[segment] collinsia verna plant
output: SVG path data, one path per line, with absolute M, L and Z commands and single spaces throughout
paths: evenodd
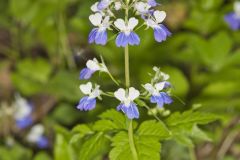
M 141 38 L 138 34 L 138 29 L 145 26 L 148 29 L 152 29 L 154 39 L 159 43 L 164 41 L 172 34 L 163 23 L 166 16 L 166 12 L 158 10 L 160 4 L 153 0 L 101 0 L 92 5 L 91 9 L 94 13 L 88 17 L 94 27 L 89 34 L 89 43 L 94 43 L 100 45 L 105 45 L 114 37 L 108 37 L 110 31 L 114 32 L 115 43 L 117 47 L 124 47 L 125 81 L 125 85 L 114 78 L 105 64 L 101 56 L 101 62 L 95 58 L 87 61 L 86 66 L 80 72 L 80 79 L 89 81 L 96 71 L 107 74 L 115 83 L 117 88 L 106 92 L 100 85 L 89 82 L 80 85 L 80 90 L 84 95 L 80 100 L 76 108 L 82 111 L 90 111 L 96 108 L 96 104 L 98 100 L 104 100 L 105 96 L 115 99 L 116 103 L 113 110 L 105 112 L 100 116 L 102 120 L 98 121 L 90 128 L 99 132 L 98 134 L 94 135 L 90 138 L 89 143 L 93 141 L 97 145 L 98 138 L 108 131 L 112 133 L 105 136 L 112 140 L 112 149 L 109 154 L 110 160 L 116 160 L 129 158 L 131 160 L 139 160 L 143 159 L 160 160 L 160 155 L 159 151 L 160 145 L 159 140 L 162 138 L 170 138 L 173 134 L 159 117 L 159 113 L 163 116 L 170 116 L 170 111 L 166 109 L 173 101 L 171 92 L 172 86 L 169 80 L 170 76 L 162 71 L 157 67 L 153 67 L 153 74 L 150 74 L 151 81 L 145 84 L 137 85 L 142 87 L 137 89 L 136 86 L 131 86 L 130 82 L 129 65 L 129 46 L 141 45 Z M 134 125 L 133 121 L 145 115 L 141 112 L 140 107 L 147 109 L 147 114 L 154 116 L 158 121 L 144 121 L 139 127 L 135 135 L 136 124 Z M 94 148 L 91 148 L 92 155 L 85 152 L 80 152 L 80 159 L 94 159 Z M 83 136 L 81 131 L 86 129 L 86 126 L 79 126 L 75 129 L 80 131 L 81 137 Z M 147 146 L 153 146 L 154 150 L 144 148 L 145 144 Z M 179 115 L 175 115 L 178 120 L 181 119 Z M 171 115 L 168 122 L 171 123 L 172 119 Z M 88 141 L 84 145 L 88 146 Z M 124 116 L 119 112 L 125 113 Z M 186 114 L 191 115 L 190 112 Z M 193 122 L 192 126 L 196 124 Z M 97 146 L 101 148 L 102 146 Z
M 155 73 L 150 82 L 142 86 L 141 90 L 145 90 L 140 93 L 140 89 L 136 89 L 130 85 L 129 65 L 129 53 L 128 46 L 140 45 L 141 39 L 137 33 L 138 29 L 144 26 L 148 29 L 151 28 L 153 31 L 153 37 L 158 42 L 163 42 L 172 34 L 163 23 L 163 22 L 166 17 L 166 12 L 154 9 L 159 5 L 155 0 L 101 0 L 92 5 L 91 9 L 94 13 L 88 17 L 94 27 L 89 34 L 89 43 L 94 43 L 100 45 L 106 45 L 109 39 L 108 36 L 108 32 L 112 31 L 116 32 L 115 41 L 117 47 L 124 47 L 125 59 L 125 87 L 121 86 L 119 82 L 111 75 L 102 58 L 102 62 L 100 62 L 95 58 L 92 60 L 88 60 L 86 64 L 86 68 L 82 69 L 80 73 L 80 79 L 89 80 L 95 72 L 102 72 L 108 74 L 113 81 L 119 88 L 115 91 L 108 92 L 101 90 L 99 85 L 95 84 L 95 88 L 91 81 L 80 85 L 80 90 L 85 96 L 80 99 L 77 109 L 84 111 L 88 111 L 93 110 L 96 106 L 97 98 L 101 100 L 100 95 L 107 96 L 114 98 L 120 101 L 119 105 L 115 107 L 118 111 L 122 111 L 126 116 L 128 120 L 128 130 L 130 150 L 131 150 L 134 160 L 138 159 L 137 151 L 134 144 L 132 120 L 141 117 L 138 106 L 139 101 L 143 102 L 144 101 L 152 103 L 158 108 L 162 108 L 166 105 L 170 105 L 173 101 L 170 95 L 171 84 L 168 82 L 169 76 L 158 69 L 160 68 L 154 67 L 154 71 Z M 116 17 L 122 14 L 120 13 L 124 13 L 124 17 Z M 146 106 L 149 110 L 151 109 Z

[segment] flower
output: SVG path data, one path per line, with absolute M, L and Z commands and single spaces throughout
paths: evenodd
M 149 16 L 149 18 L 145 20 L 148 27 L 150 27 L 154 29 L 154 37 L 157 42 L 161 42 L 166 40 L 167 37 L 171 35 L 170 31 L 162 24 L 161 24 L 166 17 L 166 12 L 162 11 L 154 11 L 153 16 Z
M 116 11 L 117 9 L 117 11 L 121 9 L 122 7 L 122 6 L 121 2 L 118 1 L 114 3 L 114 7 Z
M 147 14 L 148 13 L 150 8 L 152 8 L 150 7 L 152 6 L 147 3 L 141 2 L 137 2 L 134 7 L 135 7 L 135 8 L 137 12 L 137 13 L 142 14 Z
M 80 79 L 87 79 L 91 78 L 92 74 L 96 72 L 97 71 L 108 72 L 108 70 L 104 63 L 99 63 L 97 59 L 95 58 L 92 60 L 88 60 L 86 64 L 87 67 L 81 70 L 80 75 Z
M 28 102 L 23 98 L 17 94 L 16 99 L 14 106 L 15 109 L 14 116 L 16 123 L 17 127 L 21 129 L 23 129 L 29 126 L 33 123 L 32 120 L 33 122 L 31 115 L 32 111 L 32 107 L 29 102 Z
M 135 103 L 134 102 L 135 99 L 139 97 L 140 93 L 139 91 L 132 87 L 128 89 L 130 90 L 125 90 L 121 88 L 114 92 L 114 96 L 121 102 L 119 106 L 117 106 L 117 110 L 121 110 L 126 114 L 129 119 L 139 118 L 139 112 L 137 107 Z
M 131 17 L 127 23 L 122 19 L 117 19 L 114 23 L 115 26 L 121 31 L 118 35 L 116 39 L 116 45 L 119 47 L 124 47 L 129 44 L 132 45 L 139 45 L 140 41 L 140 39 L 138 35 L 134 32 L 133 33 L 133 29 L 137 26 L 138 22 L 138 20 L 136 18 L 132 17 L 132 19 Z
M 107 8 L 108 8 L 108 6 L 114 1 L 112 0 L 101 0 L 98 5 L 99 6 L 97 6 L 99 10 L 103 10 Z
M 168 87 L 168 83 L 164 81 L 165 82 L 162 82 L 158 83 L 153 86 L 153 85 L 148 83 L 144 85 L 144 88 L 152 95 L 150 101 L 152 103 L 157 103 L 157 105 L 161 108 L 162 108 L 164 104 L 171 104 L 173 101 L 170 96 L 167 93 L 163 92 L 159 92 L 162 90 L 167 87 Z
M 232 12 L 228 14 L 224 17 L 225 21 L 228 23 L 232 30 L 236 30 L 240 29 L 240 2 L 235 2 L 234 5 L 234 12 Z
M 148 4 L 152 7 L 154 7 L 158 5 L 158 3 L 154 0 L 147 0 Z
M 100 96 L 101 92 L 101 90 L 99 90 L 100 86 L 98 85 L 97 84 L 93 90 L 92 84 L 93 83 L 89 82 L 86 84 L 80 85 L 80 89 L 83 93 L 87 95 L 88 96 L 85 96 L 80 100 L 78 105 L 77 108 L 77 109 L 85 111 L 88 111 L 94 109 L 96 105 L 96 98 Z
M 31 129 L 28 135 L 27 136 L 27 140 L 28 142 L 38 144 L 36 145 L 40 148 L 47 148 L 49 144 L 48 140 L 46 136 L 44 136 L 44 130 L 45 130 L 43 125 L 39 124 L 35 125 L 31 128 Z
M 110 21 L 110 17 L 109 16 L 105 16 L 103 19 L 103 15 L 100 13 L 96 13 L 94 14 L 89 16 L 89 19 L 93 25 L 97 27 L 98 28 L 93 28 L 89 35 L 89 43 L 93 43 L 95 42 L 97 44 L 105 45 L 107 42 L 107 28 L 109 28 L 110 24 L 109 19 Z

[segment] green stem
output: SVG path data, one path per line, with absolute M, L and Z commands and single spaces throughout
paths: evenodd
M 130 79 L 129 64 L 129 53 L 128 44 L 125 48 L 125 80 L 126 88 L 129 88 L 130 86 Z
M 129 139 L 129 143 L 132 154 L 134 160 L 138 160 L 138 156 L 137 151 L 135 147 L 133 133 L 133 127 L 132 122 L 134 121 L 130 120 L 129 121 L 128 133 Z
M 128 133 L 129 140 L 129 144 L 132 154 L 134 160 L 138 160 L 138 156 L 136 148 L 134 143 L 133 128 L 133 124 L 132 126 L 133 121 L 131 120 L 129 120 Z M 126 88 L 129 88 L 130 86 L 130 80 L 129 63 L 129 51 L 128 44 L 125 48 L 124 52 L 125 62 L 125 78 Z M 128 16 L 129 4 L 129 0 L 126 0 L 126 4 L 125 17 L 125 23 L 129 22 L 128 21 Z

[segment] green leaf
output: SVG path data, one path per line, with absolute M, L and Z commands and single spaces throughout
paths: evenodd
M 121 113 L 113 109 L 109 110 L 101 114 L 99 117 L 103 119 L 107 119 L 113 121 L 113 123 L 118 127 L 116 128 L 122 129 L 126 129 L 126 120 L 125 116 Z
M 168 117 L 166 121 L 167 125 L 172 127 L 180 125 L 198 124 L 206 124 L 214 121 L 220 118 L 217 115 L 209 113 L 199 112 L 187 111 L 182 113 L 177 112 L 170 115 L 170 117 Z
M 158 140 L 158 138 L 146 136 L 140 136 L 136 135 L 134 136 L 135 146 L 137 150 L 139 160 L 160 160 L 160 152 L 161 146 Z M 128 159 L 129 160 L 133 160 L 132 154 L 131 151 L 129 144 L 128 136 L 127 132 L 123 131 L 115 135 L 112 140 L 112 146 L 114 147 L 110 152 L 109 156 L 110 160 L 124 160 Z
M 112 121 L 110 120 L 98 120 L 98 122 L 97 120 L 93 126 L 93 130 L 100 131 L 108 131 L 120 128 Z
M 103 156 L 106 152 L 107 149 L 109 145 L 109 140 L 104 136 L 105 135 L 101 132 L 92 136 L 84 142 L 79 153 L 79 155 L 78 159 L 81 160 L 95 160 L 95 158 L 99 156 Z
M 157 137 L 159 139 L 165 139 L 171 136 L 170 135 L 170 134 L 167 128 L 163 123 L 157 122 L 154 120 L 148 120 L 150 121 L 146 121 L 141 124 L 137 131 L 137 133 L 141 136 Z
M 75 156 L 73 148 L 68 143 L 68 142 L 62 134 L 57 133 L 56 138 L 56 139 L 54 147 L 54 160 L 74 160 L 74 154 Z

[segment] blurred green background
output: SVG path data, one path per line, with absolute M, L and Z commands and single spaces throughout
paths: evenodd
M 93 28 L 87 17 L 91 14 L 90 6 L 96 1 L 89 0 L 0 0 L 0 104 L 11 104 L 14 100 L 14 94 L 19 93 L 35 105 L 34 121 L 45 123 L 52 144 L 54 144 L 55 131 L 52 126 L 62 126 L 70 129 L 77 124 L 91 122 L 97 119 L 97 115 L 110 108 L 115 108 L 117 102 L 107 98 L 98 104 L 95 110 L 88 112 L 79 112 L 75 107 L 82 95 L 79 90 L 79 84 L 86 83 L 79 80 L 79 71 L 84 67 L 87 60 L 102 55 L 110 70 L 117 79 L 124 80 L 123 49 L 116 47 L 113 40 L 105 46 L 89 45 L 87 41 L 89 32 Z M 199 160 L 214 159 L 219 156 L 227 160 L 235 160 L 240 159 L 240 127 L 239 123 L 240 103 L 240 31 L 232 31 L 224 21 L 224 15 L 232 10 L 234 0 L 162 0 L 159 9 L 167 11 L 166 24 L 173 34 L 167 41 L 159 44 L 154 41 L 152 31 L 142 29 L 138 31 L 141 38 L 141 46 L 130 47 L 130 69 L 132 85 L 139 88 L 151 79 L 147 74 L 152 71 L 152 66 L 158 66 L 171 76 L 170 80 L 174 87 L 173 93 L 175 96 L 173 105 L 168 108 L 172 111 L 184 111 L 193 107 L 199 107 L 200 111 L 216 113 L 223 117 L 222 121 L 204 127 L 208 130 L 208 136 L 212 138 L 212 142 L 196 142 L 195 152 Z M 39 160 L 51 159 L 56 151 L 51 147 L 46 150 L 39 150 L 35 147 L 27 144 L 22 138 L 26 131 L 19 132 L 12 129 L 12 121 L 6 121 L 0 120 L 0 160 L 26 160 L 30 159 Z M 188 159 L 186 147 L 173 142 L 166 144 L 163 157 L 167 160 L 183 160 Z M 114 91 L 115 87 L 105 74 L 94 76 L 94 80 L 104 88 Z M 9 138 L 14 139 L 14 147 L 7 146 L 6 142 Z M 147 114 L 140 110 L 142 120 L 147 119 Z

